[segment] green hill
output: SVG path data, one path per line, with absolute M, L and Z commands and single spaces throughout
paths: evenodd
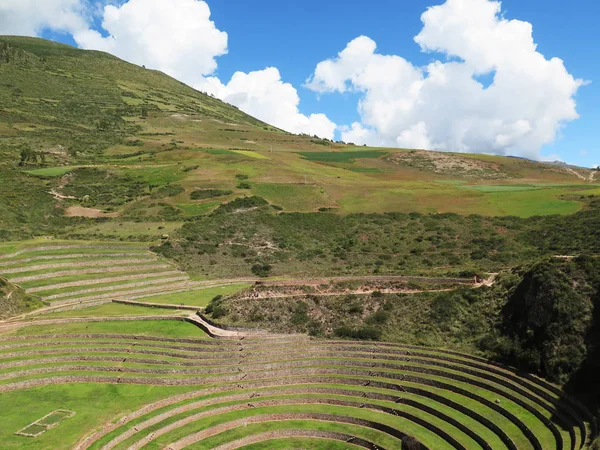
M 85 51 L 36 38 L 0 37 L 0 103 L 0 173 L 7 182 L 0 187 L 0 205 L 6 213 L 0 220 L 0 238 L 7 239 L 43 234 L 56 234 L 75 227 L 78 236 L 92 233 L 81 217 L 119 218 L 113 222 L 180 222 L 209 213 L 221 203 L 249 195 L 256 195 L 289 212 L 314 212 L 323 208 L 343 213 L 407 212 L 529 216 L 573 213 L 585 206 L 585 197 L 600 193 L 595 171 L 495 156 L 441 153 L 393 149 L 370 149 L 282 132 L 251 117 L 232 106 L 197 91 L 161 73 L 133 65 L 103 52 Z M 116 235 L 114 228 L 106 224 L 99 229 L 102 235 Z

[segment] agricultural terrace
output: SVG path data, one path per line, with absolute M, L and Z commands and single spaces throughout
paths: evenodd
M 227 295 L 245 286 L 226 281 L 211 283 L 191 280 L 187 274 L 177 269 L 173 264 L 149 251 L 147 245 L 138 243 L 87 241 L 48 241 L 38 240 L 14 244 L 7 243 L 0 246 L 0 275 L 29 295 L 40 300 L 45 305 L 41 312 L 56 312 L 91 307 L 95 307 L 115 301 L 122 302 L 140 301 L 153 302 L 158 304 L 185 305 L 198 308 L 205 306 L 215 295 Z
M 200 315 L 192 314 L 186 317 L 66 318 L 0 324 L 0 437 L 4 448 L 146 449 L 157 448 L 280 448 L 294 442 L 307 448 L 362 448 L 397 449 L 414 437 L 424 449 L 585 449 L 596 427 L 587 410 L 545 381 L 467 354 L 386 343 L 321 340 L 299 335 L 278 335 L 258 332 L 226 331 L 213 328 Z M 57 410 L 75 413 L 36 437 L 14 434 Z

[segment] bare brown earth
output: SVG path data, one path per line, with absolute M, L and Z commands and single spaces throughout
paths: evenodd
M 391 162 L 400 165 L 413 167 L 424 170 L 430 170 L 438 174 L 451 174 L 470 178 L 487 179 L 502 179 L 509 178 L 509 175 L 503 172 L 501 168 L 496 164 L 476 159 L 468 158 L 452 153 L 440 153 L 421 150 L 416 151 L 404 152 L 396 152 L 391 154 L 386 158 Z
M 65 215 L 68 217 L 74 217 L 97 218 L 112 218 L 120 216 L 118 212 L 108 213 L 103 212 L 100 210 L 91 208 L 87 208 L 79 206 L 71 206 L 65 210 Z

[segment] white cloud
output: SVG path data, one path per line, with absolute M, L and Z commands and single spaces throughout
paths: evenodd
M 236 72 L 226 86 L 214 77 L 207 78 L 204 84 L 197 88 L 204 90 L 231 104 L 235 105 L 245 112 L 277 127 L 293 133 L 304 133 L 330 139 L 334 137 L 336 125 L 323 114 L 313 114 L 309 116 L 300 113 L 298 107 L 300 100 L 297 91 L 291 84 L 282 82 L 279 69 L 273 67 L 248 73 Z
M 105 38 L 98 31 L 89 29 L 75 33 L 74 38 L 80 47 L 106 51 L 133 63 L 144 64 L 152 68 L 160 70 L 191 85 L 202 82 L 204 75 L 212 74 L 217 68 L 216 58 L 227 53 L 228 37 L 226 33 L 217 29 L 214 22 L 210 20 L 210 9 L 206 2 L 197 0 L 130 0 L 120 6 L 108 5 L 104 7 L 102 18 L 102 28 L 109 34 Z
M 357 91 L 363 94 L 358 106 L 362 123 L 342 128 L 343 139 L 373 145 L 389 145 L 446 150 L 520 155 L 539 159 L 541 146 L 553 141 L 564 124 L 577 118 L 574 96 L 583 82 L 570 75 L 559 58 L 547 59 L 537 51 L 532 35 L 532 24 L 516 20 L 506 20 L 500 15 L 501 3 L 488 0 L 448 0 L 442 5 L 430 8 L 422 15 L 423 29 L 415 39 L 423 51 L 445 53 L 446 62 L 435 61 L 424 67 L 416 67 L 400 56 L 377 54 L 374 40 L 364 36 L 351 41 L 337 57 L 318 64 L 313 75 L 307 82 L 307 87 L 319 93 Z M 487 88 L 477 80 L 477 75 L 493 74 L 493 83 Z M 461 59 L 447 61 L 449 57 Z
M 198 0 L 130 0 L 119 7 L 110 5 L 104 7 L 102 26 L 109 34 L 105 38 L 97 31 L 88 29 L 75 34 L 74 38 L 81 47 L 107 51 L 129 61 L 160 70 L 200 90 L 211 93 L 217 97 L 266 122 L 290 132 L 314 134 L 322 137 L 333 138 L 336 125 L 323 114 L 304 115 L 299 113 L 298 106 L 300 101 L 297 91 L 291 84 L 282 82 L 278 69 L 271 68 L 248 73 L 236 72 L 228 84 L 224 85 L 217 77 L 211 76 L 217 68 L 216 58 L 227 53 L 228 36 L 225 32 L 218 30 L 214 22 L 210 20 L 211 13 L 207 2 Z
M 114 0 L 98 0 L 91 2 L 84 0 L 0 0 L 0 34 L 40 35 L 46 29 L 70 33 L 81 48 L 106 51 L 130 62 L 162 71 L 189 85 L 212 94 L 250 114 L 275 126 L 294 133 L 303 133 L 333 139 L 337 126 L 323 114 L 304 115 L 299 112 L 300 99 L 296 90 L 291 84 L 282 82 L 278 69 L 272 68 L 247 73 L 237 72 L 226 85 L 213 75 L 217 68 L 217 58 L 228 52 L 228 36 L 226 32 L 219 30 L 211 19 L 211 10 L 204 0 L 129 0 L 125 2 Z M 93 17 L 101 19 L 102 33 L 91 26 Z
M 1 0 L 0 5 L 0 34 L 13 35 L 36 36 L 46 29 L 51 29 L 55 31 L 72 33 L 87 27 L 87 8 L 81 0 Z

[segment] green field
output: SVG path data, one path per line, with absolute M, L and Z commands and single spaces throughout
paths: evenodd
M 0 330 L 2 336 L 13 336 L 17 337 L 26 336 L 39 336 L 57 334 L 106 333 L 113 333 L 172 338 L 196 338 L 200 339 L 206 337 L 204 333 L 196 327 L 188 323 L 177 321 L 118 321 L 58 324 L 56 325 L 31 325 L 20 329 L 16 331 L 5 332 Z
M 154 303 L 162 303 L 172 305 L 177 305 L 181 304 L 189 306 L 194 306 L 205 307 L 215 296 L 228 296 L 248 287 L 248 285 L 231 285 L 227 286 L 217 287 L 182 293 L 165 295 L 159 295 L 149 298 L 148 301 Z
M 500 449 L 512 440 L 519 448 L 553 448 L 559 438 L 566 446 L 582 442 L 579 430 L 569 435 L 568 428 L 576 422 L 546 422 L 556 413 L 553 405 L 537 395 L 544 391 L 546 398 L 557 398 L 557 391 L 542 382 L 523 379 L 510 370 L 494 368 L 481 359 L 439 351 L 416 350 L 397 345 L 383 347 L 367 343 L 275 339 L 271 343 L 252 338 L 241 348 L 233 341 L 216 342 L 197 340 L 177 344 L 172 338 L 203 338 L 197 328 L 184 322 L 115 322 L 28 326 L 10 334 L 11 339 L 2 341 L 4 351 L 0 353 L 0 362 L 18 363 L 18 369 L 0 370 L 0 389 L 6 388 L 0 402 L 17 402 L 17 408 L 0 408 L 4 426 L 0 434 L 6 448 L 21 448 L 30 438 L 12 435 L 12 429 L 20 429 L 56 409 L 69 409 L 76 415 L 36 438 L 35 448 L 69 448 L 103 424 L 109 425 L 91 440 L 89 449 L 98 449 L 117 437 L 119 448 L 125 448 L 148 436 L 150 448 L 162 448 L 201 431 L 199 448 L 209 448 L 261 433 L 298 430 L 327 439 L 340 433 L 390 448 L 398 448 L 403 434 L 415 436 L 428 448 L 449 449 L 459 445 L 474 449 L 483 440 Z M 93 360 L 102 355 L 117 358 L 124 352 L 130 354 L 119 365 L 118 376 L 122 384 L 88 383 L 88 376 L 114 377 L 114 365 Z M 247 360 L 242 370 L 245 383 L 252 382 L 252 398 L 228 373 L 240 374 L 236 362 L 241 353 Z M 49 376 L 73 376 L 81 383 L 47 386 Z M 25 337 L 33 337 L 41 350 L 40 358 L 32 360 L 30 355 L 22 350 L 31 348 Z M 114 420 L 160 398 L 169 399 L 129 416 L 122 422 Z M 12 383 L 22 380 L 37 384 L 31 388 L 14 390 Z M 300 378 L 287 378 L 285 370 L 296 366 Z M 86 356 L 74 367 L 68 361 L 79 352 Z M 316 448 L 330 448 L 326 441 L 313 442 Z M 140 387 L 133 377 L 143 377 L 148 385 Z M 82 400 L 94 396 L 94 402 L 86 406 Z M 184 386 L 172 387 L 170 381 L 179 380 Z M 88 334 L 86 344 L 81 344 L 81 333 Z M 138 335 L 132 348 L 132 334 Z M 112 333 L 104 338 L 96 333 Z M 179 362 L 185 363 L 187 368 L 182 370 Z
M 79 310 L 75 310 L 63 312 L 50 313 L 39 317 L 40 320 L 60 318 L 98 317 L 129 317 L 142 316 L 165 315 L 183 315 L 182 311 L 172 310 L 147 308 L 113 303 L 110 303 L 98 306 L 94 306 Z

